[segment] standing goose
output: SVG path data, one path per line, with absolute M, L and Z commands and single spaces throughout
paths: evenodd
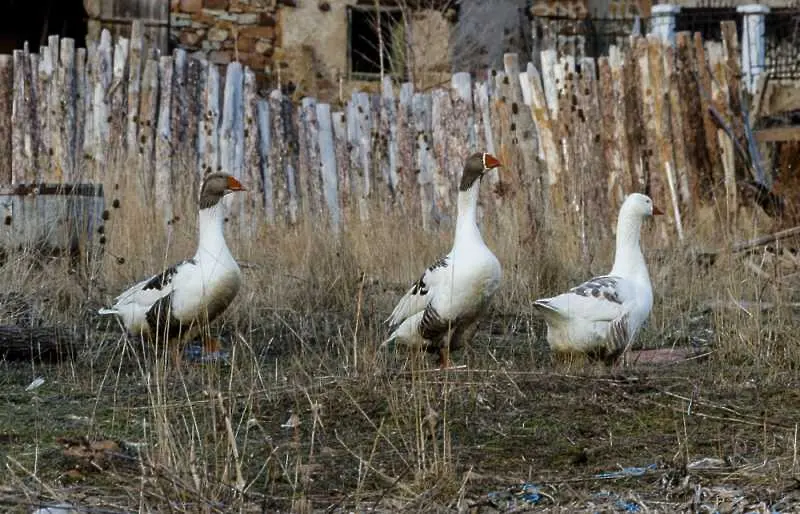
M 607 275 L 593 278 L 558 296 L 536 300 L 533 305 L 535 311 L 542 315 L 547 325 L 547 340 L 552 351 L 569 354 L 586 354 L 603 359 L 607 363 L 613 363 L 633 341 L 639 329 L 649 316 L 653 302 L 653 292 L 646 263 L 640 247 L 640 232 L 644 218 L 661 213 L 647 195 L 633 193 L 626 198 L 620 210 L 617 227 L 615 260 L 611 272 Z
M 206 177 L 201 188 L 199 199 L 199 238 L 197 251 L 193 257 L 171 266 L 165 270 L 134 285 L 116 297 L 114 305 L 110 308 L 99 309 L 99 314 L 116 314 L 130 334 L 150 338 L 158 334 L 166 334 L 169 339 L 187 340 L 203 333 L 202 328 L 206 326 L 225 310 L 235 297 L 241 285 L 241 273 L 238 265 L 227 246 L 224 235 L 225 211 L 223 197 L 232 192 L 246 190 L 235 177 L 221 173 L 214 173 Z M 181 349 L 179 344 L 175 346 L 176 359 Z
M 481 179 L 486 172 L 502 165 L 497 158 L 487 153 L 474 153 L 466 160 L 458 192 L 456 229 L 453 247 L 447 255 L 436 260 L 411 287 L 401 299 L 386 321 L 394 330 L 383 345 L 396 341 L 412 348 L 423 348 L 432 353 L 438 353 L 440 366 L 444 368 L 449 366 L 449 352 L 460 348 L 474 336 L 478 321 L 501 282 L 502 270 L 498 260 L 484 242 L 477 224 L 476 215 Z

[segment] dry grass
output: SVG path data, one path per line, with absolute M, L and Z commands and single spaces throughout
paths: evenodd
M 162 355 L 124 337 L 115 321 L 92 314 L 127 284 L 195 251 L 195 219 L 187 205 L 168 235 L 129 185 L 108 183 L 107 203 L 119 195 L 121 208 L 112 209 L 103 266 L 70 274 L 61 259 L 35 264 L 30 257 L 16 257 L 0 268 L 0 281 L 24 298 L 39 323 L 70 325 L 86 340 L 74 357 L 59 363 L 4 362 L 1 381 L 6 408 L 0 419 L 0 438 L 6 447 L 0 502 L 22 511 L 34 504 L 63 501 L 107 511 L 179 512 L 468 510 L 493 511 L 491 493 L 525 481 L 536 483 L 543 494 L 538 509 L 585 511 L 621 508 L 617 502 L 631 500 L 653 512 L 732 507 L 792 500 L 792 476 L 797 470 L 797 388 L 798 339 L 792 302 L 797 301 L 797 270 L 767 255 L 759 277 L 743 258 L 722 254 L 707 270 L 692 257 L 689 248 L 723 247 L 731 237 L 711 237 L 715 230 L 701 227 L 686 245 L 657 245 L 653 222 L 645 230 L 656 296 L 655 311 L 639 343 L 644 347 L 701 346 L 712 354 L 707 359 L 656 367 L 634 367 L 612 372 L 592 366 L 552 364 L 546 351 L 541 323 L 531 316 L 530 302 L 611 266 L 612 242 L 593 242 L 586 260 L 569 222 L 553 228 L 555 237 L 530 240 L 519 217 L 507 212 L 484 221 L 484 236 L 504 265 L 504 284 L 490 315 L 470 348 L 455 358 L 469 364 L 466 370 L 437 373 L 424 358 L 378 354 L 377 346 L 387 333 L 382 323 L 401 293 L 431 260 L 449 249 L 451 233 L 421 234 L 407 218 L 378 217 L 368 226 L 355 226 L 337 238 L 312 223 L 289 229 L 263 226 L 251 237 L 238 236 L 233 218 L 228 240 L 244 266 L 245 284 L 234 305 L 212 327 L 231 348 L 230 364 L 192 365 L 178 374 L 167 368 Z M 658 469 L 638 478 L 596 478 L 598 472 L 655 463 Z M 731 307 L 733 299 L 774 304 L 774 308 Z M 703 458 L 721 459 L 716 467 L 689 466 Z M 37 390 L 24 389 L 38 375 L 47 381 Z M 15 322 L 7 311 L 2 323 Z

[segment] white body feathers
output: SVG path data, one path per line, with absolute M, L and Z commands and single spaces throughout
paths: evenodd
M 615 263 L 609 275 L 594 278 L 558 296 L 535 300 L 534 309 L 543 316 L 547 325 L 547 340 L 552 351 L 569 353 L 596 353 L 613 358 L 626 349 L 649 316 L 653 303 L 653 291 L 648 271 L 640 245 L 641 224 L 644 218 L 653 214 L 652 201 L 645 195 L 631 194 L 621 206 L 617 227 Z
M 161 301 L 167 302 L 170 315 L 184 326 L 195 325 L 201 321 L 210 321 L 225 309 L 238 292 L 241 282 L 241 272 L 224 239 L 224 201 L 199 211 L 199 242 L 197 251 L 194 257 L 173 266 L 161 273 L 137 283 L 119 295 L 111 308 L 99 310 L 99 314 L 117 314 L 130 334 L 149 335 L 152 330 L 152 319 L 148 321 L 148 313 Z

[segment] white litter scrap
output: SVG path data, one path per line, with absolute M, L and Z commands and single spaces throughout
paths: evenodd
M 35 379 L 26 387 L 25 391 L 32 391 L 38 388 L 45 383 L 45 379 L 41 377 L 38 377 Z

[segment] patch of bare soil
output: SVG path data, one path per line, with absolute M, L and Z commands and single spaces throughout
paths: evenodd
M 300 329 L 282 330 L 276 327 L 335 327 L 335 315 L 327 315 L 312 323 L 282 318 L 270 335 L 233 347 L 231 363 L 188 366 L 181 374 L 168 373 L 160 383 L 157 368 L 139 367 L 134 356 L 113 345 L 113 328 L 95 337 L 109 339 L 107 361 L 18 364 L 6 362 L 0 375 L 0 441 L 7 469 L 0 492 L 0 504 L 26 513 L 34 505 L 64 502 L 100 511 L 249 512 L 797 512 L 800 508 L 797 475 L 797 425 L 800 418 L 800 394 L 796 376 L 746 366 L 733 367 L 714 358 L 638 362 L 611 370 L 601 365 L 552 363 L 536 336 L 540 329 L 517 320 L 496 320 L 486 325 L 468 352 L 454 357 L 468 367 L 440 372 L 429 362 L 409 362 L 402 356 L 360 355 L 367 362 L 355 363 L 348 339 L 336 343 L 334 331 L 318 328 L 315 344 L 292 342 L 307 339 Z M 28 392 L 25 388 L 38 375 L 46 381 Z

